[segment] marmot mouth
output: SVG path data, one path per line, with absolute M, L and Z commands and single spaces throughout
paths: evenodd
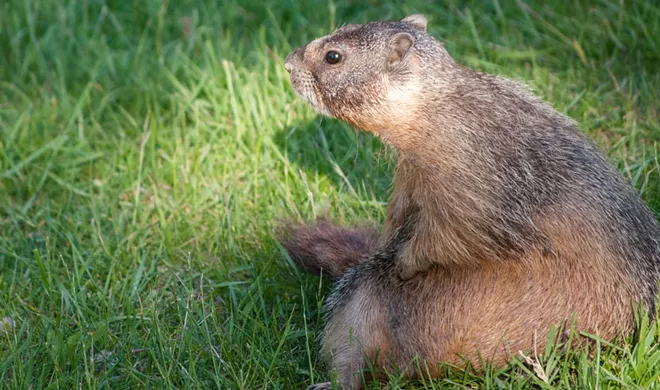
M 302 71 L 292 71 L 290 77 L 292 86 L 297 95 L 303 99 L 315 109 L 319 113 L 326 116 L 333 117 L 327 106 L 323 102 L 322 97 L 319 91 L 316 83 L 312 75 L 307 72 Z

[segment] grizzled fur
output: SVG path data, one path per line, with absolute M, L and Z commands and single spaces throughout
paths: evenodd
M 471 70 L 456 63 L 438 41 L 426 34 L 424 16 L 416 15 L 400 20 L 345 26 L 294 51 L 285 62 L 294 90 L 321 113 L 344 120 L 358 129 L 375 133 L 400 154 L 386 221 L 376 247 L 369 238 L 359 251 L 361 233 L 348 240 L 349 230 L 319 224 L 316 231 L 292 226 L 287 251 L 307 269 L 327 269 L 335 276 L 345 271 L 327 302 L 327 323 L 323 348 L 346 387 L 361 387 L 355 373 L 365 366 L 365 357 L 384 369 L 392 362 L 405 370 L 415 356 L 427 363 L 433 376 L 437 362 L 457 362 L 460 354 L 478 367 L 478 354 L 495 364 L 504 364 L 513 352 L 531 349 L 534 334 L 543 339 L 552 325 L 559 325 L 570 319 L 575 327 L 611 339 L 632 330 L 634 302 L 653 310 L 660 276 L 660 231 L 656 220 L 634 190 L 590 141 L 581 134 L 575 123 L 532 94 L 525 86 L 509 80 Z M 327 252 L 328 245 L 315 246 L 310 237 L 322 237 L 339 236 L 332 240 L 337 256 Z M 329 50 L 341 53 L 341 61 L 333 65 L 324 59 Z M 336 267 L 327 263 L 334 258 Z
M 318 275 L 324 275 L 333 278 L 337 278 L 343 275 L 349 267 L 367 259 L 370 253 L 375 249 L 378 238 L 378 231 L 372 227 L 348 228 L 339 227 L 324 219 L 320 219 L 313 225 L 297 226 L 290 224 L 284 225 L 284 234 L 280 237 L 280 241 L 295 263 L 308 272 Z

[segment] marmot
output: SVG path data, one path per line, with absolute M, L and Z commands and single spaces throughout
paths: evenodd
M 478 369 L 484 360 L 496 366 L 506 364 L 517 351 L 530 351 L 535 345 L 542 352 L 551 328 L 570 322 L 574 328 L 610 340 L 630 332 L 635 326 L 634 312 L 639 304 L 653 313 L 660 275 L 660 231 L 657 221 L 637 193 L 591 141 L 582 135 L 575 122 L 552 108 L 519 83 L 469 69 L 454 62 L 442 44 L 427 34 L 424 15 L 411 15 L 402 20 L 346 25 L 293 51 L 285 60 L 294 90 L 322 114 L 343 120 L 356 128 L 376 134 L 399 154 L 393 190 L 383 231 L 334 227 L 326 221 L 316 226 L 291 226 L 282 243 L 292 258 L 305 269 L 337 278 L 333 290 L 325 302 L 326 323 L 322 348 L 345 388 L 361 388 L 365 366 L 388 369 L 394 365 L 411 379 L 420 375 L 415 358 L 428 376 L 439 376 L 438 363 L 462 364 L 468 362 Z

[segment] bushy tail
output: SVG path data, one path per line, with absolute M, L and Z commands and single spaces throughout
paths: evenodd
M 299 267 L 308 272 L 319 275 L 324 275 L 336 278 L 344 274 L 348 268 L 365 260 L 375 247 L 379 234 L 376 229 L 367 227 L 351 228 L 345 228 L 339 227 L 324 219 L 318 219 L 314 224 L 304 225 L 289 223 L 284 225 L 284 229 L 280 235 L 280 242 L 291 258 Z

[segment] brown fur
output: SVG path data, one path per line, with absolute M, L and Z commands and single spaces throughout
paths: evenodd
M 445 362 L 461 365 L 464 359 L 479 369 L 480 356 L 493 365 L 504 365 L 512 355 L 537 348 L 542 354 L 551 327 L 566 325 L 611 340 L 634 329 L 633 309 L 638 303 L 653 311 L 660 277 L 660 229 L 651 212 L 597 148 L 578 131 L 576 124 L 515 82 L 466 69 L 455 62 L 439 43 L 425 33 L 425 18 L 414 15 L 399 22 L 374 22 L 364 25 L 349 25 L 296 50 L 285 61 L 295 90 L 320 112 L 377 135 L 400 154 L 386 222 L 379 237 L 325 224 L 296 229 L 284 246 L 303 268 L 329 273 L 338 280 L 326 303 L 327 320 L 323 349 L 343 384 L 352 390 L 362 387 L 359 374 L 369 360 L 383 370 L 395 365 L 411 378 L 418 377 L 415 358 L 428 367 L 429 376 L 438 376 L 437 364 Z M 343 55 L 339 63 L 327 63 L 324 56 L 330 49 Z
M 324 218 L 318 218 L 315 224 L 302 225 L 290 222 L 285 224 L 280 235 L 280 241 L 293 261 L 301 268 L 308 272 L 318 275 L 323 275 L 336 278 L 344 274 L 348 268 L 367 259 L 370 252 L 375 248 L 379 233 L 375 228 L 367 226 L 348 228 L 339 227 Z
M 471 267 L 432 268 L 407 280 L 399 279 L 397 268 L 367 262 L 358 267 L 354 273 L 360 275 L 359 283 L 350 300 L 332 312 L 326 327 L 323 353 L 335 368 L 340 379 L 347 388 L 361 388 L 360 370 L 364 369 L 368 361 L 377 369 L 385 371 L 398 367 L 410 378 L 417 378 L 421 375 L 440 376 L 438 363 L 448 363 L 461 367 L 467 363 L 479 370 L 483 360 L 495 366 L 504 365 L 521 351 L 528 355 L 533 349 L 543 352 L 551 329 L 564 326 L 568 321 L 575 329 L 610 340 L 626 335 L 633 323 L 633 299 L 642 299 L 625 280 L 625 276 L 612 277 L 626 272 L 604 257 L 603 250 L 597 242 L 586 242 L 582 234 L 573 235 L 584 227 L 579 222 L 561 221 L 561 225 L 547 223 L 548 231 L 555 230 L 562 244 L 556 246 L 552 255 L 545 256 L 539 251 L 533 252 L 525 262 L 487 263 Z M 426 369 L 421 374 L 414 362 L 418 362 Z

